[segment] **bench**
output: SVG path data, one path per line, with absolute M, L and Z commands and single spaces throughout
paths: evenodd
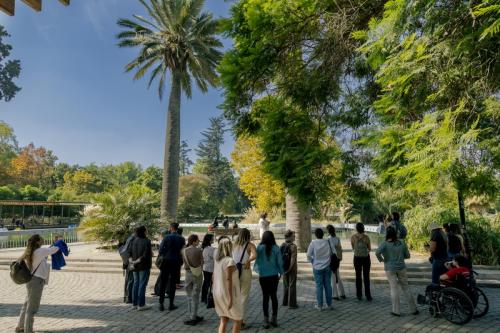
M 214 228 L 214 233 L 215 237 L 224 236 L 231 236 L 231 238 L 232 238 L 237 235 L 238 235 L 240 228 L 231 228 L 227 229 L 223 228 L 216 228 L 215 230 Z

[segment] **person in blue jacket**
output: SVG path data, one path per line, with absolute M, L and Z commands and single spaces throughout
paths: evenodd
M 62 237 L 62 236 L 57 235 L 54 237 L 54 241 L 53 246 L 59 247 L 59 251 L 51 255 L 52 269 L 55 270 L 59 270 L 66 265 L 66 263 L 64 257 L 69 255 L 69 249 L 67 245 L 64 241 Z

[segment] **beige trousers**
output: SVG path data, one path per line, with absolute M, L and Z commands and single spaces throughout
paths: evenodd
M 386 271 L 386 275 L 390 286 L 391 299 L 392 303 L 392 312 L 400 315 L 400 295 L 399 286 L 401 287 L 403 294 L 407 301 L 411 312 L 416 312 L 416 304 L 414 299 L 409 289 L 407 277 L 407 273 L 406 269 L 398 271 Z

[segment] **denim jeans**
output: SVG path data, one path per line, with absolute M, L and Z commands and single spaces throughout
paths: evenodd
M 331 275 L 331 270 L 329 266 L 320 270 L 313 269 L 313 272 L 316 285 L 316 289 L 317 305 L 322 308 L 323 304 L 323 289 L 325 292 L 326 300 L 326 304 L 331 307 L 332 303 L 332 298 Z
M 132 303 L 132 296 L 133 286 L 134 282 L 133 271 L 129 271 L 127 268 L 125 275 L 126 273 L 125 280 L 125 302 L 130 303 Z
M 444 265 L 446 261 L 445 259 L 433 259 L 432 266 L 432 282 L 435 286 L 440 284 L 440 276 L 446 272 L 447 270 L 445 266 Z
M 145 305 L 145 300 L 146 286 L 147 286 L 150 274 L 150 269 L 142 271 L 133 271 L 134 278 L 134 282 L 132 296 L 133 305 L 141 307 Z

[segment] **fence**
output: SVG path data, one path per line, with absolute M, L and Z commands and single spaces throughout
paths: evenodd
M 75 228 L 54 228 L 50 229 L 31 229 L 27 230 L 7 231 L 0 231 L 0 249 L 4 248 L 8 248 L 25 247 L 29 238 L 35 234 L 39 234 L 43 239 L 44 245 L 51 245 L 53 241 L 55 235 L 61 235 L 64 239 L 66 243 L 72 243 L 79 242 L 80 238 Z

